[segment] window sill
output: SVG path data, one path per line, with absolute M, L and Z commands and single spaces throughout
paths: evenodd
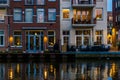
M 70 18 L 64 18 L 61 20 L 66 21 L 70 21 Z
M 13 48 L 22 48 L 22 46 L 10 46 Z

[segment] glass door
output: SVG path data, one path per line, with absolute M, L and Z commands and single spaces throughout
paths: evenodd
M 43 32 L 41 31 L 27 31 L 26 34 L 26 50 L 29 52 L 38 52 L 43 51 Z

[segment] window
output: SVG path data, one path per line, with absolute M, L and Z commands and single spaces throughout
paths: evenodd
M 62 10 L 63 16 L 63 18 L 67 18 L 65 19 L 70 18 L 70 13 L 69 15 L 70 11 L 69 9 L 64 9 Z
M 117 6 L 117 1 L 115 3 L 117 9 L 118 4 Z
M 5 20 L 6 10 L 7 9 L 0 9 L 0 22 L 3 22 Z
M 0 4 L 7 4 L 7 0 L 0 0 Z
M 22 10 L 20 9 L 14 9 L 14 14 L 13 12 L 14 16 L 13 17 L 14 21 L 22 21 Z
M 47 0 L 50 1 L 57 1 L 55 0 Z
M 44 9 L 37 9 L 37 22 L 39 23 L 40 22 L 44 22 Z
M 118 7 L 120 7 L 120 1 L 118 0 Z
M 104 0 L 95 0 L 98 2 L 102 2 Z
M 96 18 L 97 20 L 101 20 L 103 17 L 102 12 L 103 14 L 103 9 L 96 9 L 96 13 L 95 11 L 96 15 Z
M 52 46 L 53 48 L 55 41 L 55 32 L 53 31 L 48 31 L 48 46 Z
M 35 0 L 25 0 L 25 4 L 28 5 L 33 5 L 33 1 Z
M 22 44 L 22 40 L 21 31 L 14 31 L 14 46 L 21 46 Z
M 69 38 L 70 32 L 68 31 L 63 31 L 63 43 L 67 45 L 69 44 Z
M 120 23 L 120 15 L 118 15 L 118 20 Z
M 45 4 L 45 0 L 37 0 L 37 5 L 44 5 Z
M 25 22 L 33 22 L 33 9 L 25 9 Z
M 4 41 L 5 36 L 4 35 L 4 31 L 0 31 L 0 46 L 4 46 L 4 43 L 5 39 Z
M 98 45 L 102 44 L 103 31 L 101 30 L 96 30 L 96 41 Z
M 55 21 L 56 19 L 56 9 L 48 9 L 48 20 L 51 21 Z
M 22 1 L 20 0 L 13 0 L 16 1 Z

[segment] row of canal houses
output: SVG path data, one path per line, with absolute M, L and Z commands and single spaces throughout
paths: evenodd
M 34 52 L 34 53 L 47 51 L 52 50 L 55 45 L 58 47 L 60 51 L 65 51 L 65 47 L 70 47 L 74 45 L 74 46 L 78 47 L 81 45 L 94 45 L 94 43 L 101 44 L 107 44 L 107 0 L 0 0 L 0 51 L 13 50 L 18 50 L 28 52 Z

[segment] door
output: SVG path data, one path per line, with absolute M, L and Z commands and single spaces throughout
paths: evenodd
M 29 32 L 25 32 L 27 33 L 26 38 L 26 42 L 27 40 L 26 44 L 26 48 L 28 52 L 35 52 L 33 53 L 39 52 L 43 50 L 43 32 L 38 31 L 40 32 L 32 31 L 27 31 Z
M 30 36 L 30 41 L 29 39 L 30 43 L 30 51 L 35 52 L 39 51 L 40 49 L 40 37 L 38 36 L 34 36 L 36 35 L 32 36 L 34 35 Z

